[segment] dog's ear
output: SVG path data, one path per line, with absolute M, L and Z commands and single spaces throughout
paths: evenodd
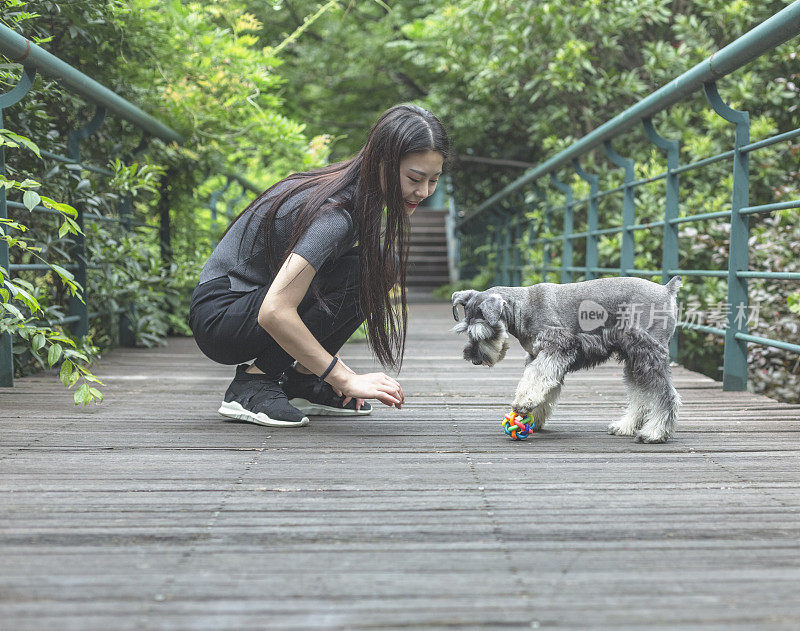
M 464 305 L 475 295 L 480 292 L 473 289 L 463 290 L 454 292 L 451 298 L 453 309 L 453 316 L 456 321 L 460 320 L 457 310 L 457 305 Z
M 480 309 L 483 314 L 486 321 L 492 327 L 496 326 L 502 317 L 505 301 L 500 294 L 491 294 L 480 303 Z

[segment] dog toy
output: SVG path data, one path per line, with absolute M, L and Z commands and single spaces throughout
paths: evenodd
M 535 430 L 535 422 L 533 416 L 529 414 L 523 417 L 513 411 L 507 413 L 501 423 L 504 431 L 509 436 L 514 440 L 524 440 Z

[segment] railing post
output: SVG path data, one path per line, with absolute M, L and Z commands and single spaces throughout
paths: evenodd
M 588 209 L 587 214 L 587 222 L 586 253 L 585 258 L 586 270 L 585 279 L 595 279 L 597 275 L 596 269 L 599 263 L 598 250 L 598 236 L 596 233 L 599 224 L 598 213 L 599 204 L 598 202 L 599 176 L 595 174 L 591 174 L 585 171 L 580 165 L 577 158 L 572 161 L 573 169 L 580 178 L 589 183 L 590 187 L 590 192 Z
M 511 213 L 506 212 L 504 216 L 504 227 L 502 237 L 503 268 L 501 274 L 501 284 L 507 286 L 511 284 L 510 274 L 512 241 L 511 237 L 512 223 Z
M 511 262 L 509 278 L 509 284 L 512 286 L 521 286 L 521 268 L 522 264 L 521 257 L 521 237 L 523 225 L 523 217 L 515 213 L 512 220 L 511 243 Z
M 571 269 L 573 262 L 573 241 L 572 236 L 574 229 L 574 217 L 573 213 L 574 201 L 574 196 L 572 187 L 564 183 L 555 176 L 555 174 L 550 174 L 550 182 L 561 192 L 565 195 L 563 230 L 562 264 L 561 279 L 562 283 L 572 282 L 573 278 L 573 273 Z
M 534 194 L 537 200 L 542 213 L 542 223 L 544 230 L 541 232 L 550 233 L 551 229 L 551 223 L 550 208 L 544 195 L 539 186 L 534 183 L 533 188 Z M 547 282 L 548 268 L 552 260 L 551 251 L 551 246 L 550 241 L 544 241 L 542 248 L 542 278 L 541 282 Z
M 635 243 L 634 234 L 630 227 L 634 224 L 635 214 L 635 192 L 632 183 L 635 177 L 634 163 L 632 159 L 623 157 L 616 152 L 609 141 L 605 141 L 603 146 L 606 157 L 614 164 L 624 169 L 624 190 L 622 216 L 621 249 L 620 256 L 620 276 L 627 276 L 630 270 L 634 269 L 634 257 Z
M 171 185 L 176 173 L 175 167 L 170 167 L 167 171 L 159 187 L 159 200 L 158 204 L 159 214 L 159 228 L 160 256 L 162 269 L 168 270 L 172 262 L 171 231 L 170 208 L 170 195 Z
M 125 309 L 119 314 L 118 331 L 120 346 L 127 347 L 135 347 L 135 335 L 133 329 L 133 321 L 135 317 L 134 308 L 134 304 L 131 302 L 125 305 Z M 131 220 L 132 206 L 132 201 L 130 195 L 124 195 L 121 199 L 119 208 L 120 220 L 120 225 L 125 234 L 129 236 L 132 226 Z
M 670 279 L 672 270 L 679 269 L 679 237 L 678 226 L 672 220 L 677 218 L 679 214 L 679 176 L 675 171 L 679 165 L 679 153 L 680 145 L 678 141 L 662 137 L 654 128 L 650 118 L 646 118 L 642 122 L 645 134 L 648 140 L 667 154 L 667 165 L 666 190 L 662 250 L 662 284 L 666 284 Z M 670 342 L 670 356 L 672 361 L 677 361 L 678 347 L 677 327 Z
M 503 218 L 495 208 L 491 208 L 492 219 L 491 223 L 494 234 L 489 236 L 490 239 L 494 238 L 495 246 L 495 260 L 493 285 L 502 285 L 503 251 L 503 235 L 502 222 Z
M 87 266 L 84 227 L 84 211 L 83 204 L 75 204 L 77 212 L 76 221 L 82 232 L 73 236 L 73 244 L 70 253 L 76 264 L 75 281 L 83 288 L 82 301 L 75 296 L 71 297 L 69 303 L 69 312 L 71 316 L 77 316 L 78 320 L 72 324 L 70 328 L 73 335 L 77 337 L 85 337 L 88 333 L 88 303 L 89 295 L 87 283 Z M 68 132 L 67 156 L 77 164 L 81 164 L 80 142 L 96 132 L 102 124 L 107 110 L 103 106 L 98 106 L 93 118 L 87 125 Z M 71 192 L 69 197 L 71 205 L 73 202 Z
M 749 216 L 738 212 L 749 205 L 749 153 L 740 151 L 740 148 L 749 143 L 750 131 L 749 112 L 734 110 L 724 103 L 718 92 L 715 82 L 704 83 L 704 90 L 707 100 L 714 111 L 725 120 L 735 124 L 735 137 L 733 167 L 733 185 L 732 189 L 727 303 L 730 310 L 728 317 L 725 339 L 723 371 L 723 390 L 730 391 L 747 390 L 747 342 L 736 338 L 737 333 L 747 334 L 747 317 L 740 314 L 748 314 L 749 307 L 747 279 L 739 276 L 738 272 L 747 270 L 749 262 Z
M 3 119 L 3 109 L 15 104 L 25 96 L 32 86 L 36 71 L 34 67 L 25 67 L 23 74 L 16 86 L 6 93 L 0 95 L 0 128 L 4 128 Z M 11 334 L 8 332 L 0 333 L 0 387 L 12 387 L 14 374 L 13 349 Z M 0 265 L 6 273 L 10 273 L 10 261 L 8 244 L 4 240 L 0 240 Z M 5 186 L 0 186 L 0 219 L 7 219 L 7 205 L 6 190 Z M 4 148 L 0 144 L 0 175 L 5 176 L 5 155 Z M 4 233 L 8 233 L 2 225 Z
M 13 350 L 12 339 L 9 332 L 0 333 L 0 387 L 12 387 L 14 374 Z M 6 241 L 0 239 L 0 268 L 7 274 L 10 270 L 9 248 Z M 7 207 L 6 190 L 5 186 L 0 186 L 0 219 L 7 219 Z M 0 175 L 5 176 L 5 154 L 4 147 L 0 144 Z M 3 128 L 3 119 L 2 108 L 0 108 L 0 128 Z M 4 225 L 0 222 L 0 226 L 3 230 L 3 234 L 8 234 Z
M 457 225 L 458 217 L 454 191 L 454 186 L 450 174 L 445 174 L 445 184 L 447 196 L 447 206 L 448 210 L 445 220 L 448 250 L 448 257 L 449 279 L 452 284 L 460 280 L 461 264 L 461 232 Z

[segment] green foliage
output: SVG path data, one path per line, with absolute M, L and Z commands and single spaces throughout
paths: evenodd
M 60 377 L 65 387 L 70 388 L 81 382 L 74 395 L 75 403 L 86 405 L 93 401 L 99 403 L 103 397 L 101 392 L 88 384 L 102 382 L 87 369 L 95 350 L 85 339 L 77 341 L 65 335 L 63 331 L 46 326 L 47 315 L 42 288 L 20 277 L 12 279 L 7 268 L 0 266 L 0 334 L 8 333 L 21 343 L 13 350 L 18 357 L 27 354 L 40 368 L 55 367 L 61 361 Z M 17 236 L 26 233 L 28 227 L 17 221 L 0 217 L 0 241 L 4 241 L 10 253 L 30 256 L 48 266 L 50 272 L 68 291 L 70 295 L 82 301 L 83 288 L 75 280 L 74 275 L 61 266 L 47 261 L 40 256 L 41 249 Z M 41 187 L 39 183 L 30 179 L 19 181 L 0 176 L 4 196 L 10 191 L 21 191 L 24 206 L 30 211 L 40 203 L 56 212 L 61 224 L 58 232 L 60 237 L 83 234 L 75 220 L 77 213 L 75 208 L 42 195 L 32 189 Z M 28 149 L 40 158 L 40 150 L 30 139 L 4 129 L 0 133 L 0 146 Z
M 135 305 L 134 327 L 140 344 L 157 344 L 168 333 L 188 333 L 183 315 L 200 265 L 232 216 L 254 196 L 236 183 L 227 186 L 225 173 L 234 172 L 265 187 L 286 174 L 352 155 L 379 113 L 397 102 L 417 101 L 444 121 L 455 144 L 453 176 L 459 209 L 469 210 L 518 176 L 519 168 L 463 160 L 487 157 L 539 164 L 785 6 L 783 1 L 580 0 L 571 4 L 520 0 L 419 0 L 334 2 L 317 0 L 101 1 L 68 2 L 4 0 L 3 18 L 9 25 L 177 130 L 186 139 L 182 146 L 152 140 L 143 154 L 127 155 L 141 134 L 111 115 L 99 133 L 82 147 L 85 162 L 111 165 L 111 178 L 18 151 L 30 137 L 45 150 L 65 154 L 66 130 L 88 121 L 93 109 L 49 79 L 38 77 L 33 90 L 20 104 L 5 111 L 7 132 L 0 135 L 9 152 L 10 191 L 29 208 L 41 203 L 74 220 L 54 199 L 112 219 L 129 200 L 131 220 L 152 226 L 166 207 L 171 221 L 173 260 L 162 261 L 155 231 L 137 227 L 128 235 L 103 222 L 86 223 L 87 245 L 101 268 L 89 272 L 87 294 L 114 308 Z M 751 112 L 753 140 L 798 126 L 797 50 L 791 41 L 718 82 L 725 101 Z M 682 164 L 731 148 L 731 127 L 709 110 L 700 96 L 675 105 L 655 118 L 656 127 L 663 135 L 680 139 Z M 36 254 L 62 267 L 69 258 L 71 222 L 15 209 L 11 215 L 14 244 L 14 262 L 28 262 Z M 795 141 L 752 154 L 751 200 L 757 204 L 798 198 L 800 148 Z M 794 269 L 796 210 L 766 220 L 753 217 L 752 266 L 756 269 Z M 723 162 L 681 176 L 681 212 L 686 215 L 725 209 L 730 201 L 730 164 Z M 787 283 L 753 281 L 751 298 L 765 304 L 759 331 L 770 337 L 796 340 L 798 298 Z M 681 225 L 681 267 L 725 270 L 727 229 L 721 221 Z M 476 288 L 492 284 L 503 258 L 494 245 L 502 229 L 479 220 L 463 235 L 464 274 Z M 555 210 L 548 225 L 533 196 L 511 200 L 508 209 L 527 216 L 534 229 L 516 239 L 524 262 L 535 266 L 544 260 L 543 248 L 529 239 L 558 233 L 564 216 Z M 798 366 L 788 353 L 751 346 L 754 386 L 779 397 L 775 384 L 796 384 Z M 637 161 L 636 178 L 654 177 L 665 170 L 664 156 L 633 131 L 615 142 L 616 151 Z M 717 339 L 686 331 L 681 337 L 682 360 L 718 377 L 721 360 Z M 57 287 L 30 273 L 14 276 L 31 284 L 44 313 L 58 313 L 69 296 L 69 283 L 55 271 L 46 274 Z M 682 299 L 705 309 L 726 299 L 722 280 L 686 278 Z M 663 180 L 637 189 L 637 221 L 659 220 L 663 213 Z M 636 267 L 660 268 L 661 234 L 655 230 L 636 233 Z M 605 188 L 621 184 L 621 173 L 598 152 L 582 158 L 583 168 L 599 174 Z M 619 265 L 620 235 L 603 235 L 598 246 L 604 267 Z M 111 316 L 92 323 L 92 339 L 103 348 L 114 341 L 117 322 Z M 600 202 L 601 228 L 620 223 L 620 196 L 609 195 Z M 588 193 L 585 183 L 566 170 L 558 175 L 574 187 L 577 200 Z M 0 83 L 15 84 L 18 68 L 0 64 Z M 576 206 L 575 230 L 585 230 L 585 204 Z M 564 199 L 547 186 L 546 201 L 554 208 Z M 218 219 L 211 219 L 207 201 L 217 192 Z M 583 243 L 576 241 L 574 265 L 583 264 Z M 563 254 L 558 241 L 548 252 L 556 263 Z M 532 269 L 522 276 L 526 282 L 542 280 Z
M 186 141 L 181 145 L 150 139 L 143 153 L 126 154 L 141 141 L 141 132 L 110 114 L 97 134 L 81 144 L 82 163 L 110 166 L 112 177 L 44 156 L 39 149 L 65 156 L 67 131 L 83 125 L 93 114 L 93 107 L 51 79 L 38 75 L 31 91 L 20 103 L 3 111 L 7 129 L 0 130 L 0 146 L 7 148 L 7 177 L 0 184 L 17 195 L 28 210 L 12 208 L 0 227 L 3 240 L 9 245 L 12 263 L 47 262 L 49 271 L 2 272 L 2 330 L 12 333 L 17 375 L 59 364 L 63 384 L 77 387 L 75 403 L 101 400 L 99 391 L 88 383 L 95 377 L 84 366 L 116 341 L 120 309 L 132 312 L 131 328 L 139 345 L 161 344 L 167 334 L 190 334 L 185 318 L 199 269 L 225 226 L 210 220 L 206 201 L 220 172 L 234 172 L 265 187 L 290 172 L 321 165 L 329 150 L 327 137 L 308 138 L 303 125 L 283 113 L 282 78 L 274 71 L 281 63 L 271 50 L 281 39 L 259 44 L 256 35 L 262 27 L 242 2 L 158 2 L 154 0 L 68 2 L 4 0 L 0 4 L 5 24 L 177 130 Z M 89 310 L 102 312 L 90 322 L 90 335 L 79 340 L 50 323 L 64 316 L 68 299 L 88 296 Z M 67 269 L 74 257 L 72 237 L 85 236 L 89 263 L 87 288 L 81 287 Z M 162 206 L 167 207 L 173 235 L 171 260 L 162 260 L 156 225 Z M 6 91 L 18 81 L 19 65 L 0 64 L 0 91 Z M 236 203 L 245 204 L 255 193 L 238 188 Z M 79 225 L 76 208 L 82 208 L 86 219 L 84 231 Z M 120 225 L 104 219 L 143 226 L 128 232 Z M 54 225 L 53 215 L 42 212 L 38 205 L 56 211 L 60 223 Z M 229 207 L 234 200 L 227 195 L 219 201 Z

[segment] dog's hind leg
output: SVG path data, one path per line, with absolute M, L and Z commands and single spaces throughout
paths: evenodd
M 669 362 L 668 348 L 654 340 L 651 336 L 644 332 L 633 331 L 631 335 L 636 338 L 626 349 L 626 366 L 630 366 L 631 383 L 639 394 L 644 410 L 644 421 L 634 434 L 636 442 L 655 443 L 665 442 L 674 434 L 677 422 L 680 397 L 674 387 Z
M 563 384 L 564 377 L 576 356 L 576 344 L 569 335 L 557 329 L 551 329 L 540 334 L 533 348 L 533 353 L 528 355 L 524 372 L 518 385 L 512 407 L 514 411 L 521 415 L 533 414 L 535 429 L 540 429 L 549 417 L 558 400 Z
M 649 397 L 649 392 L 641 388 L 636 384 L 634 376 L 632 372 L 630 362 L 626 360 L 624 368 L 624 378 L 626 386 L 628 402 L 628 407 L 624 414 L 620 419 L 609 424 L 608 428 L 608 432 L 613 435 L 626 436 L 633 436 L 641 428 L 644 423 Z

